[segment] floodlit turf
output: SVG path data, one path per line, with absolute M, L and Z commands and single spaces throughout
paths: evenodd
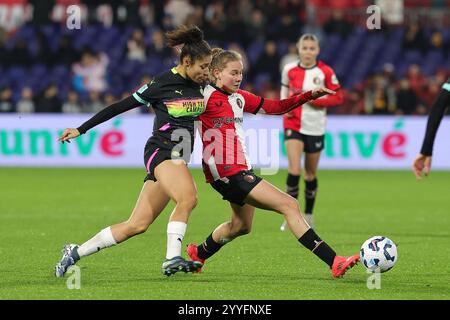
M 333 279 L 327 266 L 299 244 L 290 233 L 278 231 L 283 218 L 277 214 L 257 210 L 252 233 L 229 244 L 207 262 L 202 274 L 177 274 L 169 278 L 162 276 L 160 269 L 165 253 L 166 222 L 174 205 L 170 205 L 146 233 L 115 247 L 102 251 L 79 262 L 81 270 L 81 289 L 68 290 L 65 279 L 54 278 L 53 267 L 60 258 L 60 250 L 64 243 L 82 243 L 104 227 L 127 219 L 139 193 L 144 175 L 143 169 L 46 169 L 0 168 L 0 299 L 450 299 L 450 172 L 433 172 L 430 177 L 418 183 L 411 172 L 383 171 L 321 171 L 319 175 L 319 190 L 315 213 L 318 234 L 340 254 L 355 254 L 366 239 L 375 235 L 383 235 L 392 239 L 398 246 L 399 258 L 396 266 L 389 272 L 381 275 L 381 289 L 368 290 L 367 282 L 370 276 L 360 263 L 342 279 Z M 204 183 L 201 171 L 193 170 L 199 193 L 199 203 L 191 218 L 184 243 L 203 241 L 218 224 L 229 217 L 229 205 L 208 185 Z M 286 172 L 282 171 L 278 175 L 265 177 L 283 190 Z

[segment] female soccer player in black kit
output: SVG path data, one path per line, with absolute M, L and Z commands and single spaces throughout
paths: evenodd
M 450 105 L 450 78 L 443 84 L 442 89 L 432 107 L 429 116 L 427 124 L 426 133 L 423 142 L 420 154 L 417 155 L 412 166 L 417 179 L 420 180 L 423 172 L 427 177 L 431 168 L 432 154 L 434 142 L 438 128 L 446 110 Z
M 172 213 L 167 228 L 167 254 L 162 266 L 164 275 L 170 275 L 179 271 L 194 272 L 203 265 L 198 262 L 188 261 L 181 257 L 181 246 L 186 230 L 188 218 L 197 201 L 196 187 L 187 165 L 194 143 L 194 122 L 204 110 L 203 90 L 201 86 L 208 77 L 208 68 L 212 58 L 210 46 L 203 39 L 203 32 L 197 27 L 188 28 L 184 26 L 166 34 L 169 47 L 182 46 L 179 65 L 164 73 L 155 77 L 150 83 L 143 86 L 131 96 L 102 110 L 79 127 L 65 129 L 59 139 L 62 143 L 67 142 L 99 124 L 129 110 L 143 105 L 152 106 L 156 115 L 153 128 L 153 134 L 146 143 L 144 153 L 144 162 L 147 172 L 143 187 L 133 211 L 127 221 L 113 225 L 102 230 L 92 238 L 79 246 L 74 244 L 64 246 L 62 258 L 56 266 L 56 277 L 63 277 L 68 268 L 81 258 L 122 242 L 136 235 L 145 232 L 166 206 L 171 198 L 177 205 Z

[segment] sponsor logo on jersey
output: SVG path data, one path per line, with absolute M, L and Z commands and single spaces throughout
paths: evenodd
M 222 127 L 222 125 L 226 124 L 239 123 L 243 123 L 243 118 L 241 117 L 222 117 L 218 118 L 213 118 L 212 121 L 214 128 L 218 128 Z
M 236 101 L 237 104 L 240 109 L 244 108 L 243 107 L 243 101 L 242 103 L 241 99 L 237 98 Z
M 166 101 L 164 102 L 168 110 L 168 112 L 171 116 L 176 117 L 189 116 L 194 117 L 199 115 L 204 112 L 205 108 L 203 99 L 175 99 L 177 100 Z

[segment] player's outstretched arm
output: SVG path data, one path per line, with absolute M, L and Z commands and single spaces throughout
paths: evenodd
M 263 101 L 262 108 L 264 113 L 274 115 L 279 115 L 287 113 L 307 102 L 312 100 L 317 99 L 323 96 L 331 94 L 332 96 L 336 92 L 324 87 L 323 87 L 314 90 L 305 92 L 298 94 L 286 99 L 278 100 L 274 100 L 266 99 Z
M 426 156 L 422 154 L 418 154 L 415 159 L 414 159 L 412 168 L 417 180 L 421 180 L 422 176 L 422 174 L 425 174 L 425 176 L 428 176 L 430 172 L 432 159 L 432 156 Z
M 143 104 L 136 100 L 132 95 L 122 100 L 107 107 L 100 111 L 84 123 L 78 128 L 68 128 L 64 130 L 63 134 L 59 137 L 58 141 L 65 142 L 65 141 L 70 142 L 70 140 L 84 133 L 95 126 L 104 122 L 124 112 L 128 111 Z

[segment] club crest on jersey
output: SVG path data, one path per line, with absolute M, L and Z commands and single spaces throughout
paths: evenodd
M 243 101 L 242 103 L 241 99 L 237 98 L 236 101 L 237 104 L 240 109 L 244 108 L 243 107 Z
M 321 80 L 320 77 L 316 76 L 315 78 L 314 76 L 313 82 L 314 84 L 319 85 L 321 84 Z

